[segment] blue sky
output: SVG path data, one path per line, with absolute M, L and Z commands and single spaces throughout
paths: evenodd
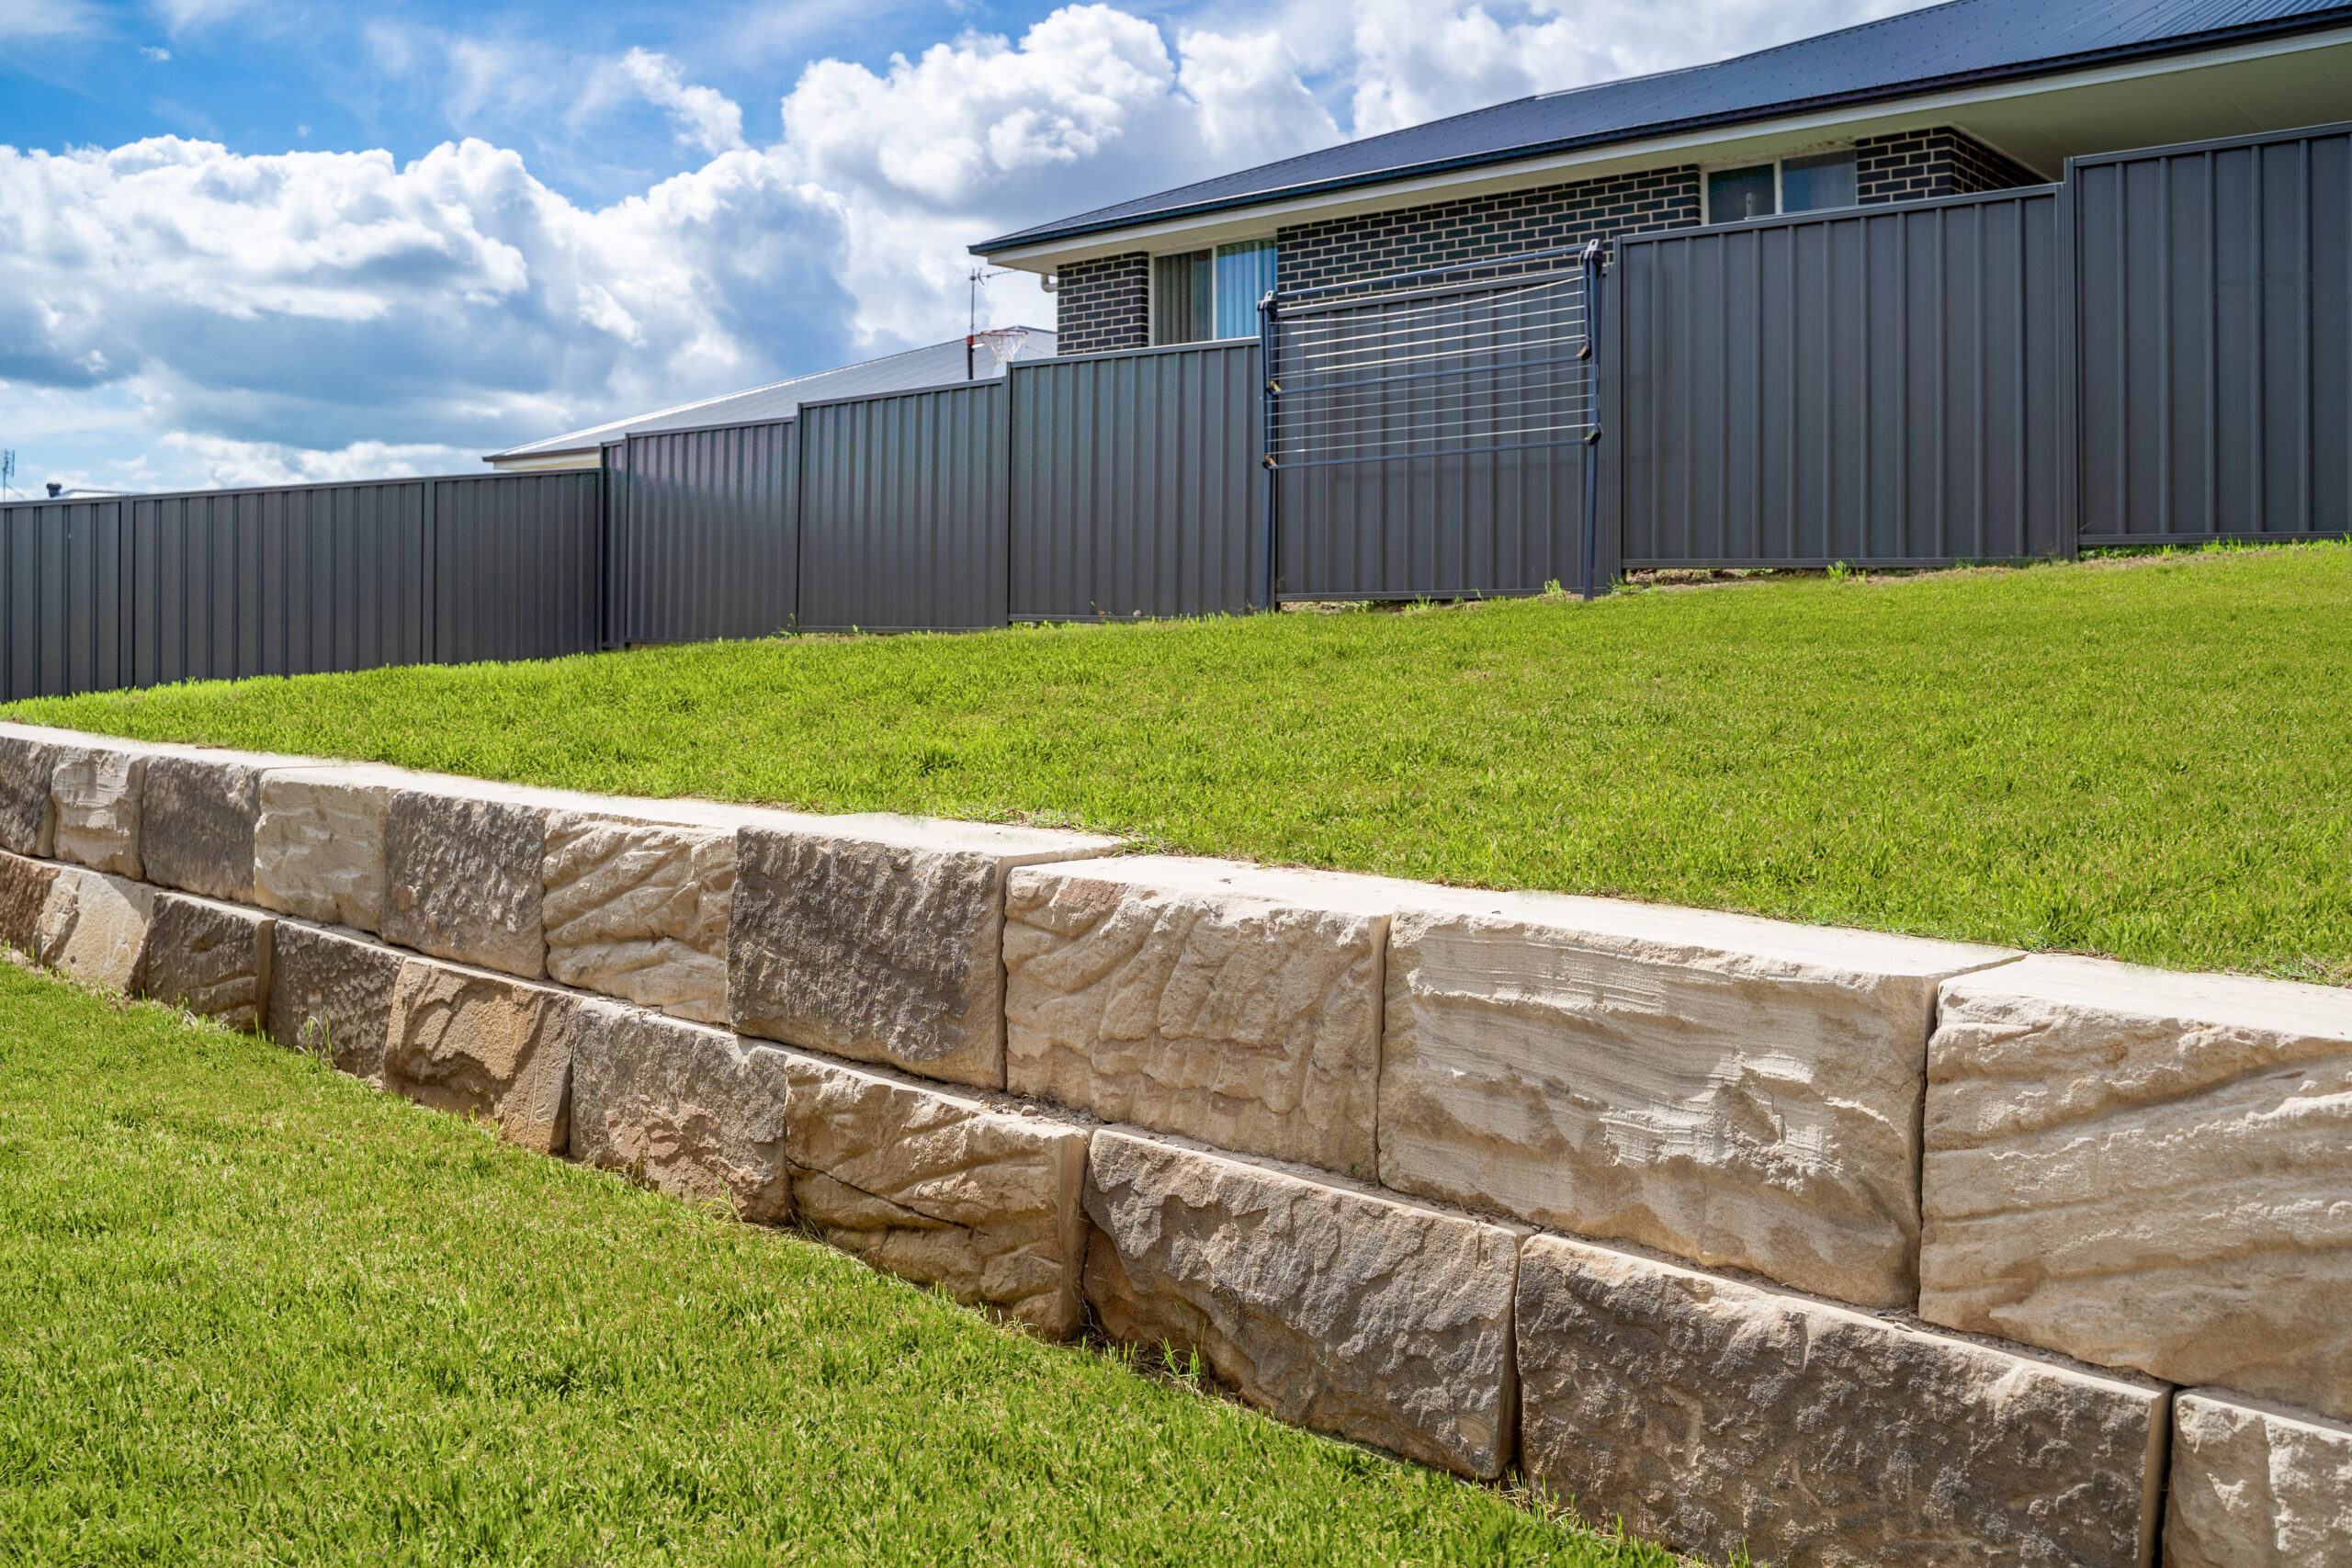
M 1715 58 L 1903 8 L 1905 0 L 1288 0 L 1274 4 L 998 6 L 913 0 L 813 0 L 654 8 L 582 4 L 322 6 L 256 0 L 0 0 L 0 445 L 19 452 L 19 479 L 142 489 L 466 469 L 496 446 L 960 333 L 971 240 L 1122 197 L 1521 94 Z M 1050 301 L 1017 276 L 989 286 L 988 319 L 1050 325 Z

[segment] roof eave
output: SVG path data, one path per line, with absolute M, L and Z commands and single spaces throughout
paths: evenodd
M 1881 105 L 1974 86 L 2022 80 L 2176 54 L 2192 54 L 2232 44 L 2342 27 L 2352 15 L 2352 6 L 2294 17 L 2276 18 L 2171 39 L 2045 59 L 2022 64 L 1921 78 L 1884 87 L 1780 101 L 1772 104 L 1406 164 L 1141 212 L 1093 223 L 1068 223 L 1022 231 L 973 244 L 968 252 L 983 257 L 1135 228 L 1470 169 L 1490 167 L 1692 131 L 1758 122 L 1827 109 Z

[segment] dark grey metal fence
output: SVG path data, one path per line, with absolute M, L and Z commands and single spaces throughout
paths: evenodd
M 2088 546 L 2338 535 L 2352 527 L 2352 126 L 2338 126 L 2071 160 L 2067 174 L 2078 225 L 2073 292 L 2078 299 L 2082 398 L 2080 543 Z
M 1010 548 L 1006 384 L 998 380 L 801 406 L 799 625 L 811 630 L 973 629 L 1007 625 Z
M 612 604 L 608 640 L 622 644 L 768 636 L 795 625 L 798 600 L 797 488 L 799 434 L 795 421 L 785 421 L 634 436 L 608 454 Z
M 0 505 L 0 597 L 7 615 L 0 688 L 9 699 L 195 680 L 334 671 L 414 662 L 543 657 L 597 647 L 600 476 L 594 472 L 420 479 Z
M 1014 620 L 1065 620 L 1242 613 L 1251 604 L 1253 578 L 1264 555 L 1257 400 L 1261 359 L 1255 342 L 1222 342 L 1149 351 L 1062 358 L 1009 367 L 1011 615 Z
M 1612 418 L 1624 566 L 1940 565 L 1957 558 L 2015 558 L 2070 552 L 2065 498 L 2070 389 L 2060 294 L 2063 235 L 2055 186 L 1790 217 L 1625 239 L 1619 243 L 1615 297 L 1619 408 Z
M 1541 592 L 1548 582 L 1586 585 L 1587 468 L 1598 407 L 1589 324 L 1598 271 L 1573 251 L 1512 258 L 1506 276 L 1490 262 L 1274 296 L 1265 320 L 1272 364 L 1267 392 L 1267 424 L 1274 457 L 1279 599 L 1298 600 L 1463 597 Z

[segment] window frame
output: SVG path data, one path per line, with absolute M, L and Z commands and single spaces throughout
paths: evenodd
M 1730 217 L 1718 218 L 1713 211 L 1713 177 L 1720 174 L 1768 165 L 1771 169 L 1774 211 L 1769 217 L 1792 216 L 1786 206 L 1785 164 L 1790 158 L 1817 158 L 1838 153 L 1853 157 L 1856 164 L 1856 200 L 1842 207 L 1824 207 L 1803 209 L 1806 213 L 1833 212 L 1861 205 L 1860 196 L 1859 146 L 1852 144 L 1819 147 L 1809 150 L 1796 150 L 1767 158 L 1724 162 L 1702 165 L 1700 172 L 1702 226 L 1709 227 L 1761 220 Z
M 1261 245 L 1272 250 L 1279 243 L 1276 236 L 1267 235 L 1255 238 L 1190 246 L 1180 250 L 1149 252 L 1147 265 L 1146 346 L 1158 347 L 1247 341 L 1247 337 L 1222 339 L 1216 331 L 1221 292 L 1218 263 L 1227 246 Z M 1181 257 L 1203 257 L 1208 279 L 1207 304 L 1204 335 L 1189 338 L 1180 343 L 1165 343 L 1159 337 L 1162 262 Z

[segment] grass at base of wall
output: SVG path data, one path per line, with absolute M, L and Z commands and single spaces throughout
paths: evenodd
M 2352 547 L 2327 545 L 1888 579 L 1822 578 L 1395 613 L 1341 613 L 897 637 L 811 637 L 672 648 L 518 665 L 405 669 L 20 703 L 11 716 L 127 735 L 369 759 L 548 785 L 1080 824 L 1184 850 L 1478 885 L 1598 893 L 2132 960 L 2352 981 Z
M 1587 1535 L 1484 1488 L 1295 1429 L 1080 1348 L 1040 1344 L 793 1235 L 770 1232 L 499 1143 L 484 1128 L 414 1108 L 275 1046 L 0 965 L 0 1558 L 11 1562 L 986 1563 L 1514 1563 L 1664 1568 L 1666 1552 Z

